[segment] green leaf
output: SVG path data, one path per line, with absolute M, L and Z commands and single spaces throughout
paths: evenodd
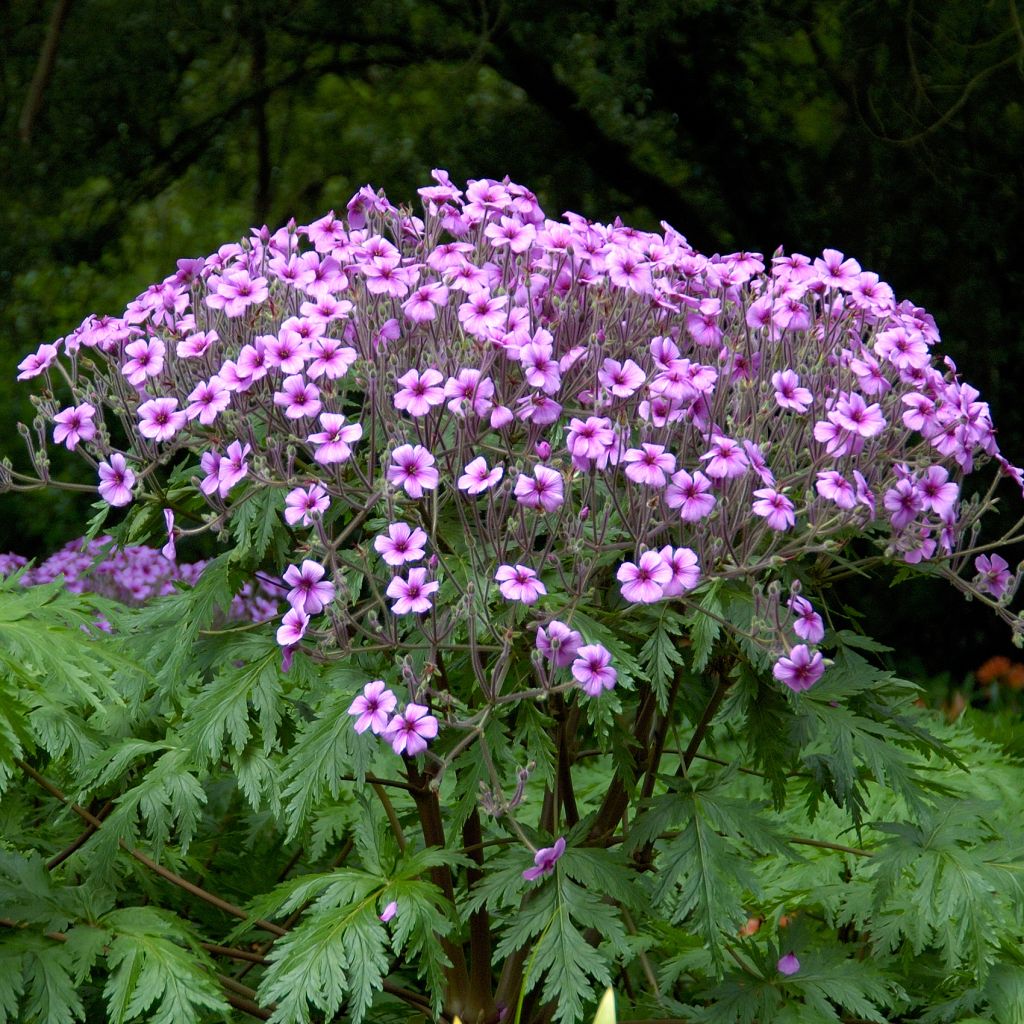
M 689 608 L 685 619 L 689 632 L 691 643 L 691 667 L 693 672 L 698 673 L 705 669 L 710 659 L 715 643 L 721 632 L 722 605 L 719 597 L 722 581 L 716 579 L 696 589 L 688 599 Z

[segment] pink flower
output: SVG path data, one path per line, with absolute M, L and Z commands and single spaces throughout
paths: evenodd
M 211 425 L 219 413 L 225 410 L 230 402 L 230 392 L 226 389 L 218 376 L 213 375 L 208 382 L 200 382 L 188 396 L 190 404 L 185 411 L 189 419 L 198 418 L 202 425 Z
M 165 520 L 165 524 L 168 536 L 168 540 L 161 549 L 163 556 L 170 561 L 175 561 L 176 557 L 176 536 L 174 526 L 175 518 L 173 510 L 164 508 L 163 512 Z
M 176 344 L 176 353 L 178 357 L 184 359 L 199 358 L 220 338 L 216 330 L 208 332 L 198 332 L 190 335 Z
M 98 489 L 100 496 L 109 504 L 114 507 L 121 507 L 130 503 L 132 499 L 132 490 L 136 481 L 135 473 L 127 466 L 124 456 L 115 452 L 110 458 L 109 462 L 101 462 L 98 467 L 98 473 L 100 481 Z
M 163 342 L 156 338 L 137 340 L 125 346 L 125 354 L 131 358 L 122 366 L 122 372 L 132 385 L 141 386 L 148 377 L 156 376 L 163 370 L 165 350 Z
M 918 491 L 921 497 L 923 508 L 927 511 L 931 511 L 941 518 L 954 510 L 959 493 L 958 485 L 950 481 L 948 471 L 942 466 L 931 466 L 926 470 L 918 484 Z
M 313 380 L 325 375 L 330 380 L 338 379 L 345 376 L 348 370 L 358 357 L 355 349 L 349 346 L 344 346 L 341 341 L 331 338 L 318 338 L 312 342 L 309 349 L 312 360 L 305 369 L 305 374 Z
M 626 464 L 625 474 L 631 480 L 649 487 L 662 488 L 666 486 L 666 473 L 671 474 L 675 471 L 676 457 L 667 451 L 663 445 L 643 443 L 640 449 L 633 448 L 626 451 L 622 461 Z
M 394 404 L 397 409 L 408 412 L 409 416 L 420 417 L 428 414 L 432 408 L 444 402 L 443 375 L 435 369 L 429 368 L 421 374 L 413 368 L 396 380 L 403 387 L 394 395 Z
M 286 333 L 283 329 L 280 337 L 262 336 L 266 351 L 265 360 L 267 366 L 279 368 L 284 374 L 297 374 L 301 372 L 309 355 L 309 349 L 305 339 L 295 333 Z
M 706 467 L 707 476 L 714 479 L 725 479 L 737 477 L 743 475 L 748 467 L 748 460 L 740 444 L 733 440 L 719 435 L 713 435 L 711 443 L 711 449 L 706 453 L 700 456 L 700 460 L 709 462 Z
M 292 526 L 299 524 L 305 527 L 312 525 L 312 517 L 314 513 L 322 516 L 329 506 L 329 501 L 326 490 L 317 484 L 313 484 L 308 489 L 296 488 L 289 492 L 285 499 L 286 505 L 284 516 L 287 523 Z
M 688 522 L 696 522 L 708 515 L 714 508 L 717 499 L 710 493 L 712 486 L 711 482 L 701 471 L 695 471 L 692 475 L 683 469 L 673 474 L 664 494 L 666 504 L 671 508 L 679 508 L 681 520 Z
M 186 411 L 177 411 L 178 400 L 174 398 L 158 398 L 146 402 L 139 406 L 139 430 L 142 435 L 157 442 L 162 442 L 170 439 L 187 424 L 188 417 Z
M 459 306 L 458 319 L 466 332 L 481 339 L 485 338 L 489 332 L 502 326 L 506 319 L 505 307 L 508 300 L 508 295 L 492 296 L 485 290 L 478 290 L 467 301 Z
M 380 535 L 375 538 L 374 547 L 388 565 L 400 566 L 408 562 L 413 562 L 423 558 L 425 553 L 426 533 L 418 527 L 414 529 L 404 522 L 396 522 L 388 526 L 388 536 Z
M 788 601 L 788 607 L 795 617 L 793 628 L 796 635 L 813 644 L 820 643 L 824 636 L 824 626 L 821 616 L 815 612 L 809 601 L 801 596 L 793 594 Z
M 485 235 L 495 248 L 509 247 L 512 252 L 519 254 L 530 248 L 536 238 L 536 229 L 530 224 L 523 224 L 517 219 L 502 216 L 499 223 L 490 222 L 484 230 Z
M 492 407 L 492 398 L 496 389 L 490 377 L 481 377 L 480 371 L 475 369 L 460 369 L 456 377 L 450 377 L 445 385 L 445 397 L 450 399 L 447 404 L 449 411 L 456 415 L 462 416 L 466 415 L 466 405 L 470 405 L 475 415 L 483 417 Z
M 436 317 L 436 307 L 446 305 L 448 300 L 448 288 L 439 282 L 430 282 L 417 288 L 403 304 L 402 308 L 408 318 L 415 323 L 423 323 L 433 321 Z
M 866 438 L 877 435 L 885 428 L 886 422 L 877 403 L 869 406 L 860 395 L 855 392 L 851 394 L 840 394 L 835 409 L 828 413 L 828 419 L 850 433 Z
M 483 456 L 479 456 L 466 465 L 463 475 L 458 479 L 458 488 L 471 495 L 477 495 L 494 486 L 501 478 L 503 474 L 503 469 L 500 465 L 490 470 Z
M 587 459 L 597 459 L 606 454 L 607 450 L 615 443 L 615 434 L 610 420 L 604 417 L 589 417 L 584 421 L 573 417 L 568 427 L 567 446 L 572 456 Z
M 354 726 L 355 732 L 361 734 L 369 728 L 375 735 L 381 735 L 387 726 L 391 712 L 393 712 L 397 704 L 397 698 L 382 680 L 374 680 L 364 686 L 362 694 L 356 697 L 348 709 L 348 714 L 359 716 Z
M 79 442 L 91 440 L 96 435 L 96 428 L 93 420 L 96 410 L 90 403 L 84 403 L 77 406 L 65 409 L 55 415 L 54 420 L 55 426 L 53 434 L 54 443 L 64 443 L 69 450 L 74 450 Z
M 611 665 L 611 653 L 600 644 L 582 646 L 578 651 L 576 660 L 572 663 L 572 674 L 582 688 L 589 696 L 596 697 L 604 690 L 613 688 L 617 679 L 617 672 Z
M 398 908 L 398 903 L 396 900 L 392 900 L 387 904 L 382 912 L 379 916 L 380 922 L 387 923 L 396 915 Z
M 409 703 L 403 711 L 392 718 L 382 735 L 391 745 L 396 754 L 414 756 L 426 750 L 428 745 L 427 740 L 435 738 L 438 733 L 438 720 L 429 713 L 429 709 L 421 704 Z
M 893 528 L 897 530 L 902 530 L 912 521 L 922 509 L 923 505 L 922 499 L 914 480 L 905 478 L 897 481 L 894 487 L 886 491 L 883 500 L 884 506 L 889 513 Z
M 276 634 L 276 642 L 283 647 L 290 647 L 296 644 L 302 639 L 309 624 L 309 616 L 300 609 L 293 606 L 284 616 Z
M 551 848 L 542 848 L 536 851 L 534 858 L 534 867 L 522 871 L 522 877 L 528 881 L 534 881 L 540 878 L 554 873 L 556 863 L 564 854 L 566 847 L 566 841 L 564 837 L 559 837 Z
M 535 570 L 524 565 L 518 564 L 514 566 L 505 564 L 499 567 L 494 578 L 499 584 L 499 589 L 502 595 L 508 600 L 519 601 L 527 605 L 533 604 L 543 595 L 547 594 L 546 587 L 539 579 Z
M 665 586 L 672 580 L 673 572 L 670 566 L 666 565 L 659 553 L 655 551 L 648 551 L 640 556 L 639 563 L 626 562 L 621 564 L 616 574 L 617 580 L 622 584 L 621 591 L 623 598 L 632 603 L 655 603 L 663 598 Z
M 820 652 L 811 653 L 806 645 L 801 644 L 792 648 L 788 656 L 780 657 L 773 669 L 773 676 L 796 693 L 809 689 L 820 679 L 824 672 L 823 658 Z
M 239 441 L 235 441 L 228 447 L 226 457 L 220 459 L 217 466 L 218 484 L 218 491 L 221 498 L 226 498 L 232 487 L 248 474 L 248 465 L 246 459 L 251 450 L 251 446 L 247 444 L 243 447 Z
M 306 382 L 301 375 L 294 375 L 286 378 L 282 383 L 280 391 L 275 392 L 273 400 L 275 405 L 283 407 L 285 416 L 290 419 L 298 419 L 315 416 L 320 412 L 322 406 L 319 389 L 312 382 Z
M 531 508 L 538 508 L 547 513 L 553 512 L 564 503 L 564 489 L 562 475 L 551 468 L 541 465 L 534 466 L 533 477 L 522 474 L 517 478 L 514 489 L 514 494 L 520 503 Z
M 697 555 L 692 549 L 686 547 L 674 548 L 668 545 L 660 550 L 659 554 L 664 564 L 670 568 L 672 574 L 671 578 L 664 586 L 664 597 L 673 597 L 693 589 L 697 586 L 700 578 L 700 570 Z
M 438 471 L 434 468 L 435 462 L 434 457 L 426 449 L 419 445 L 404 444 L 392 452 L 392 465 L 388 467 L 387 478 L 389 482 L 403 488 L 409 497 L 416 499 L 422 498 L 424 490 L 431 490 L 437 487 L 439 480 Z
M 546 658 L 560 668 L 568 667 L 576 658 L 583 639 L 580 633 L 572 629 L 559 620 L 553 620 L 544 627 L 538 628 L 536 646 Z
M 553 357 L 553 346 L 548 332 L 541 329 L 532 341 L 520 346 L 518 358 L 523 369 L 526 381 L 532 388 L 539 388 L 548 394 L 554 394 L 561 388 L 561 373 L 558 361 Z M 546 335 L 547 340 L 542 339 L 542 335 Z
M 210 278 L 211 284 L 216 280 L 215 291 L 206 297 L 206 304 L 212 308 L 222 309 L 228 318 L 240 317 L 250 305 L 261 303 L 268 298 L 267 280 L 263 277 L 251 278 L 247 271 L 240 269 L 226 272 L 218 279 Z
M 412 568 L 406 580 L 398 576 L 392 579 L 386 590 L 386 595 L 395 601 L 391 609 L 394 614 L 401 615 L 412 613 L 420 614 L 428 611 L 433 607 L 429 596 L 438 590 L 440 585 L 437 581 L 426 581 L 427 570 L 423 568 Z
M 598 380 L 612 395 L 618 398 L 628 398 L 642 386 L 646 378 L 642 369 L 631 358 L 621 362 L 607 357 L 598 372 Z
M 57 358 L 58 354 L 57 346 L 50 344 L 41 344 L 36 352 L 25 357 L 18 365 L 20 372 L 17 377 L 20 382 L 38 376 L 51 366 Z
M 292 588 L 287 595 L 287 599 L 293 608 L 297 608 L 311 616 L 322 612 L 324 606 L 332 601 L 335 595 L 334 583 L 323 579 L 326 571 L 324 567 L 310 560 L 304 560 L 300 567 L 291 564 L 284 573 L 283 580 Z
M 778 971 L 784 975 L 790 976 L 796 973 L 800 970 L 801 966 L 800 962 L 794 953 L 790 952 L 778 960 L 777 965 Z
M 817 474 L 816 490 L 821 497 L 832 501 L 840 508 L 848 510 L 854 508 L 856 504 L 856 494 L 853 486 L 842 475 L 835 471 L 824 471 Z
M 756 499 L 753 505 L 753 513 L 765 518 L 770 528 L 774 530 L 781 531 L 795 526 L 795 511 L 792 501 L 783 494 L 772 488 L 764 488 L 753 491 L 753 495 Z
M 798 374 L 789 369 L 773 373 L 771 380 L 772 385 L 775 389 L 775 398 L 778 405 L 782 408 L 791 410 L 801 414 L 806 412 L 813 399 L 811 392 L 806 388 L 800 386 Z
M 323 465 L 339 464 L 348 460 L 352 453 L 351 445 L 363 436 L 362 424 L 346 424 L 344 415 L 331 413 L 321 413 L 319 419 L 323 430 L 308 436 L 307 441 L 318 446 L 314 454 L 314 460 Z
M 980 589 L 999 601 L 1010 588 L 1012 577 L 1007 561 L 998 554 L 990 556 L 980 555 L 976 558 L 974 563 L 976 571 L 979 575 L 978 582 Z

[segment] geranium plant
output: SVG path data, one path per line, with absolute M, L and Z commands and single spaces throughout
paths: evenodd
M 879 650 L 832 595 L 842 577 L 938 576 L 1022 631 L 1009 605 L 1019 578 L 1007 559 L 1019 526 L 992 540 L 980 530 L 1000 488 L 1019 494 L 1023 473 L 1001 454 L 986 404 L 939 353 L 934 320 L 842 253 L 702 256 L 670 225 L 657 234 L 571 215 L 549 220 L 530 191 L 509 181 L 477 180 L 460 189 L 438 170 L 417 214 L 364 187 L 341 215 L 254 233 L 206 258 L 187 259 L 115 317 L 95 316 L 20 364 L 35 388 L 38 418 L 26 435 L 34 474 L 5 467 L 7 487 L 51 485 L 46 447 L 64 444 L 95 466 L 98 501 L 90 535 L 106 529 L 120 546 L 158 536 L 167 560 L 201 534 L 222 546 L 194 585 L 139 607 L 103 604 L 109 636 L 90 628 L 88 594 L 36 601 L 31 620 L 65 638 L 82 622 L 67 657 L 102 648 L 111 667 L 62 701 L 63 733 L 32 715 L 43 662 L 30 654 L 0 707 L 4 776 L 25 775 L 7 814 L 18 823 L 0 860 L 0 890 L 12 900 L 0 949 L 17 964 L 0 989 L 0 1019 L 82 1019 L 94 1004 L 111 1020 L 212 1021 L 230 1012 L 279 1022 L 419 1016 L 467 1022 L 580 1021 L 602 986 L 614 985 L 640 1018 L 718 1021 L 913 1020 L 940 990 L 951 1019 L 978 1008 L 999 1017 L 1008 990 L 1024 990 L 1018 935 L 1024 845 L 1012 845 L 1001 807 L 969 802 L 1002 780 L 995 750 L 915 709 L 916 688 L 873 663 Z M 278 595 L 264 619 L 232 625 L 219 613 L 259 578 Z M 35 834 L 26 825 L 41 799 L 56 811 Z M 960 774 L 966 760 L 991 766 L 983 785 Z

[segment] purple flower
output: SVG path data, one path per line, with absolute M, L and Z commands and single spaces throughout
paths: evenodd
M 132 499 L 132 489 L 136 481 L 135 474 L 127 465 L 123 455 L 116 453 L 110 456 L 109 462 L 101 462 L 98 467 L 98 473 L 100 481 L 98 489 L 100 496 L 109 504 L 114 507 L 121 507 L 130 503 Z
M 676 548 L 666 545 L 659 552 L 662 561 L 671 571 L 671 577 L 664 587 L 664 597 L 674 597 L 693 589 L 697 586 L 700 578 L 700 571 L 698 557 L 692 549 L 685 547 Z
M 162 555 L 170 561 L 176 561 L 176 548 L 175 544 L 176 536 L 174 528 L 175 516 L 173 510 L 166 508 L 163 511 L 168 538 L 167 542 L 161 549 Z
M 519 601 L 527 605 L 535 603 L 539 597 L 547 593 L 545 586 L 539 579 L 535 570 L 524 565 L 518 564 L 514 566 L 508 565 L 503 565 L 498 568 L 494 578 L 499 584 L 499 589 L 502 595 L 508 600 Z
M 360 734 L 369 729 L 376 735 L 382 735 L 387 726 L 390 716 L 397 704 L 397 698 L 382 680 L 374 680 L 364 686 L 363 692 L 354 699 L 348 710 L 348 714 L 359 716 L 354 726 L 355 731 Z
M 331 381 L 345 376 L 348 370 L 358 357 L 356 350 L 349 346 L 344 346 L 339 340 L 331 338 L 316 338 L 310 345 L 309 352 L 313 359 L 305 369 L 306 375 L 313 380 L 324 376 Z
M 188 396 L 190 404 L 185 411 L 189 419 L 198 418 L 202 425 L 211 425 L 219 413 L 225 410 L 230 402 L 230 392 L 224 386 L 219 377 L 215 375 L 208 381 L 199 383 Z
M 312 525 L 312 514 L 322 515 L 329 508 L 329 500 L 326 490 L 318 484 L 313 484 L 308 489 L 296 488 L 289 492 L 285 499 L 286 505 L 284 516 L 287 523 L 292 526 L 299 524 L 305 527 Z
M 433 455 L 420 445 L 405 444 L 396 448 L 392 455 L 392 462 L 387 471 L 388 481 L 403 488 L 409 497 L 416 499 L 422 498 L 424 490 L 431 490 L 437 487 L 439 480 L 438 471 L 434 468 L 435 462 Z
M 522 474 L 517 478 L 514 493 L 520 503 L 531 508 L 538 508 L 547 513 L 553 512 L 564 503 L 564 487 L 561 474 L 551 468 L 541 465 L 534 466 L 532 477 Z
M 607 357 L 598 372 L 598 381 L 616 398 L 630 398 L 644 383 L 646 378 L 643 370 L 631 358 L 621 362 Z
M 425 613 L 433 607 L 429 596 L 439 589 L 439 582 L 426 580 L 427 570 L 421 567 L 411 569 L 406 580 L 396 575 L 386 589 L 386 595 L 395 600 L 391 610 L 394 614 L 401 615 L 412 613 Z
M 795 525 L 795 514 L 794 507 L 790 499 L 772 488 L 763 488 L 754 491 L 753 496 L 757 499 L 753 505 L 753 512 L 757 515 L 765 518 L 770 528 L 779 531 L 785 530 Z
M 408 412 L 409 416 L 420 417 L 429 413 L 432 408 L 443 403 L 445 398 L 444 389 L 441 385 L 444 378 L 440 372 L 433 368 L 429 368 L 421 374 L 412 368 L 396 381 L 403 387 L 394 395 L 394 404 L 397 409 Z
M 778 971 L 786 976 L 790 976 L 796 973 L 800 970 L 801 966 L 800 962 L 793 952 L 789 952 L 778 960 L 777 967 Z
M 771 380 L 772 385 L 775 389 L 775 398 L 778 405 L 782 408 L 794 411 L 801 414 L 806 412 L 813 399 L 811 392 L 806 388 L 800 386 L 798 375 L 790 368 L 773 374 Z
M 923 503 L 921 495 L 915 483 L 912 479 L 905 478 L 898 481 L 894 487 L 886 491 L 883 500 L 884 506 L 889 513 L 892 525 L 895 530 L 902 530 L 912 521 L 922 509 Z
M 809 601 L 801 596 L 793 594 L 788 601 L 788 607 L 795 617 L 793 628 L 796 635 L 813 644 L 820 643 L 824 636 L 824 626 L 821 616 L 815 611 Z
M 169 440 L 186 425 L 188 418 L 186 411 L 177 411 L 178 402 L 177 398 L 158 398 L 146 402 L 139 406 L 138 411 L 140 420 L 138 429 L 143 436 L 158 442 Z
M 710 451 L 700 456 L 701 461 L 707 461 L 706 472 L 707 476 L 713 479 L 726 479 L 740 476 L 744 474 L 748 466 L 748 460 L 741 445 L 734 440 L 718 435 L 712 437 Z
M 248 443 L 243 446 L 239 441 L 235 441 L 227 448 L 227 455 L 217 461 L 218 492 L 221 498 L 226 498 L 232 487 L 248 474 L 248 464 L 246 460 L 251 451 L 251 447 Z
M 820 496 L 835 503 L 839 508 L 847 510 L 854 508 L 857 502 L 856 495 L 854 488 L 841 474 L 835 471 L 825 471 L 817 473 L 816 490 Z
M 806 645 L 801 644 L 792 648 L 788 656 L 780 657 L 773 669 L 773 676 L 795 692 L 803 691 L 809 689 L 820 679 L 824 672 L 823 658 L 820 652 L 811 653 Z
M 611 653 L 599 643 L 579 648 L 576 659 L 572 665 L 572 674 L 582 688 L 589 696 L 596 697 L 604 690 L 613 688 L 617 679 L 617 672 L 611 665 Z
M 655 551 L 647 551 L 641 555 L 638 563 L 624 562 L 617 568 L 616 579 L 622 584 L 621 591 L 623 597 L 629 602 L 641 604 L 654 603 L 662 599 L 665 587 L 672 580 L 673 574 L 672 568 L 664 562 L 660 554 Z
M 25 357 L 18 365 L 20 372 L 16 378 L 20 381 L 31 379 L 43 373 L 57 359 L 58 353 L 57 346 L 50 344 L 41 344 L 36 352 Z
M 522 871 L 522 877 L 528 881 L 534 881 L 545 876 L 553 874 L 557 862 L 565 852 L 566 844 L 564 837 L 559 837 L 551 848 L 542 848 L 536 851 L 534 858 L 534 867 Z
M 324 567 L 310 560 L 304 560 L 300 566 L 290 565 L 284 574 L 283 579 L 291 588 L 286 598 L 293 608 L 297 608 L 309 615 L 319 614 L 323 610 L 324 606 L 332 601 L 335 595 L 334 583 L 323 579 L 326 571 Z
M 669 508 L 678 508 L 682 520 L 688 522 L 696 522 L 708 515 L 714 508 L 717 499 L 710 493 L 713 484 L 701 471 L 695 471 L 692 475 L 684 469 L 672 474 L 671 481 L 665 489 L 664 499 Z
M 978 582 L 980 589 L 989 594 L 997 600 L 1001 599 L 1010 588 L 1012 577 L 1007 561 L 997 554 L 991 556 L 979 555 L 975 560 L 975 569 L 979 575 Z
M 79 442 L 91 440 L 96 435 L 96 428 L 93 420 L 96 410 L 90 403 L 84 403 L 77 406 L 65 409 L 58 413 L 54 417 L 55 428 L 53 434 L 54 443 L 64 443 L 69 450 L 74 450 Z
M 273 400 L 275 405 L 283 407 L 285 416 L 290 419 L 299 419 L 316 416 L 322 408 L 319 389 L 312 383 L 306 381 L 300 374 L 287 377 L 282 383 L 281 390 L 275 393 Z
M 395 753 L 414 756 L 426 750 L 428 745 L 427 740 L 437 737 L 439 724 L 435 716 L 430 715 L 427 707 L 410 702 L 401 713 L 395 715 L 388 724 L 383 733 L 383 738 L 390 742 Z
M 348 460 L 352 453 L 351 445 L 363 436 L 363 427 L 360 423 L 347 424 L 342 414 L 322 413 L 319 420 L 323 430 L 307 437 L 307 441 L 318 446 L 314 454 L 314 460 L 323 465 L 339 464 Z
M 941 518 L 950 513 L 954 509 L 959 493 L 958 485 L 950 481 L 948 471 L 942 466 L 931 466 L 926 470 L 918 484 L 918 489 L 924 510 L 933 512 Z
M 552 620 L 545 626 L 538 629 L 536 646 L 546 658 L 560 668 L 567 667 L 575 660 L 583 639 L 580 633 L 558 620 Z
M 156 338 L 137 340 L 125 346 L 124 353 L 131 358 L 122 367 L 122 372 L 132 385 L 139 386 L 144 384 L 147 377 L 156 376 L 163 370 L 165 351 L 164 343 Z
M 387 535 L 378 535 L 374 541 L 374 547 L 388 565 L 397 566 L 423 558 L 427 539 L 426 533 L 418 527 L 414 529 L 404 522 L 397 522 L 389 525 Z
M 283 647 L 291 647 L 298 643 L 304 635 L 309 623 L 309 616 L 300 609 L 293 607 L 284 615 L 281 624 L 277 631 L 276 638 L 277 643 Z
M 643 443 L 640 449 L 633 448 L 626 451 L 622 461 L 626 464 L 625 474 L 629 479 L 649 487 L 662 488 L 666 486 L 666 474 L 671 474 L 675 471 L 676 457 L 665 450 L 665 446 L 655 444 Z
M 459 478 L 457 486 L 468 494 L 477 495 L 494 486 L 501 479 L 504 469 L 500 466 L 490 469 L 483 456 L 479 456 L 466 465 L 463 475 Z
M 384 923 L 388 922 L 396 915 L 398 908 L 398 902 L 392 899 L 386 906 L 378 918 Z

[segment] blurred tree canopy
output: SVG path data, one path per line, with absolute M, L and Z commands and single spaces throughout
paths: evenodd
M 205 254 L 257 224 L 312 220 L 370 181 L 398 201 L 412 199 L 433 166 L 447 167 L 454 178 L 509 176 L 535 190 L 552 216 L 571 208 L 597 220 L 617 216 L 644 228 L 666 219 L 703 251 L 840 248 L 937 316 L 947 350 L 992 405 L 1005 452 L 1024 462 L 1024 416 L 1016 396 L 1024 339 L 1021 316 L 1024 171 L 1024 32 L 1015 0 L 797 0 L 781 5 L 764 0 L 559 0 L 386 0 L 341 6 L 328 0 L 164 0 L 49 0 L 0 5 L 0 403 L 5 451 L 18 458 L 15 422 L 33 415 L 14 379 L 15 365 L 27 352 L 75 327 L 88 312 L 115 313 L 181 256 Z M 0 548 L 40 554 L 81 531 L 83 504 L 48 494 L 6 498 Z M 948 639 L 949 622 L 909 602 L 922 646 Z M 957 607 L 961 649 L 988 641 Z

